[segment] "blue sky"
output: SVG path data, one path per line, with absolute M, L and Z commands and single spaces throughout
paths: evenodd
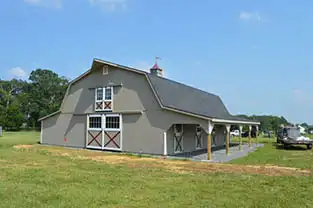
M 313 58 L 313 14 L 311 10 L 313 2 L 305 1 L 300 4 L 290 0 L 266 0 L 262 1 L 240 0 L 235 1 L 225 0 L 160 0 L 156 1 L 148 0 L 12 0 L 1 2 L 0 13 L 0 79 L 9 79 L 16 77 L 27 79 L 29 72 L 37 68 L 49 68 L 66 77 L 73 78 L 86 71 L 95 57 L 125 65 L 146 69 L 153 65 L 155 56 L 161 57 L 159 64 L 165 71 L 167 77 L 219 95 L 231 113 L 284 115 L 290 122 L 308 122 L 313 124 L 313 83 Z

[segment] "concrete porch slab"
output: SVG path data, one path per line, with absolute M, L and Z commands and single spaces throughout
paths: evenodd
M 174 156 L 174 158 L 186 158 L 197 161 L 220 163 L 228 162 L 235 159 L 242 157 L 247 156 L 249 152 L 252 152 L 261 147 L 264 147 L 264 144 L 258 144 L 252 143 L 250 149 L 247 143 L 243 143 L 245 144 L 242 144 L 242 151 L 239 150 L 239 145 L 237 144 L 232 144 L 230 148 L 229 149 L 229 155 L 226 155 L 226 153 L 224 148 L 220 149 L 212 150 L 212 158 L 211 160 L 207 160 L 207 152 L 206 150 L 198 151 L 191 153 L 187 153 L 180 155 Z

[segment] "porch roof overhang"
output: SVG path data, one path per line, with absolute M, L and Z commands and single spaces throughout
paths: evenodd
M 214 118 L 211 120 L 213 123 L 226 124 L 237 124 L 241 125 L 239 124 L 246 125 L 260 125 L 260 122 L 255 121 L 243 120 L 238 120 L 224 119 Z

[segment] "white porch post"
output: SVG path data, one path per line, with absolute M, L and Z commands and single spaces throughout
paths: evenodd
M 164 132 L 163 135 L 163 144 L 164 144 L 163 148 L 164 152 L 163 153 L 165 157 L 167 154 L 167 132 Z
M 227 124 L 225 125 L 226 129 L 226 155 L 230 154 L 229 153 L 230 138 L 230 131 L 231 125 L 229 124 Z
M 251 147 L 251 133 L 252 127 L 253 126 L 249 125 L 249 147 Z
M 256 147 L 258 144 L 258 137 L 259 127 L 260 126 L 256 125 Z
M 239 132 L 240 130 L 239 135 L 240 133 L 239 138 L 239 150 L 242 151 L 242 134 L 243 126 L 241 125 L 239 125 Z
M 43 121 L 41 121 L 41 127 L 40 140 L 40 144 L 44 143 L 43 142 Z
M 208 122 L 208 126 L 207 133 L 208 133 L 207 140 L 208 138 L 207 145 L 207 152 L 208 158 L 206 159 L 210 160 L 212 159 L 211 150 L 211 135 L 214 127 L 214 123 L 213 122 L 209 120 Z

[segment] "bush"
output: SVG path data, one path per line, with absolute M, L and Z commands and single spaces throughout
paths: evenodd
M 3 127 L 7 130 L 17 131 L 20 130 L 22 125 L 24 121 L 24 116 L 21 112 L 19 106 L 19 105 L 13 103 L 13 104 L 8 107 L 6 115 L 4 116 L 3 123 Z

